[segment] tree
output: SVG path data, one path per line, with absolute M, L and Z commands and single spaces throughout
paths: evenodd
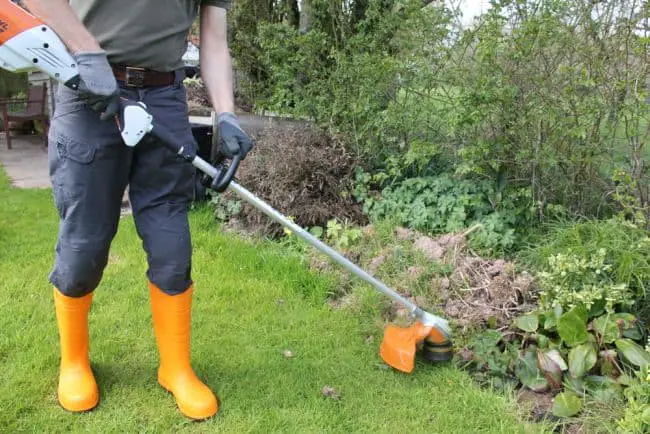
M 281 22 L 293 28 L 298 28 L 300 20 L 300 13 L 297 0 L 281 0 L 278 7 L 280 16 L 278 17 L 277 21 Z
M 301 33 L 305 33 L 311 30 L 313 21 L 313 13 L 312 0 L 302 0 L 301 5 L 302 7 L 300 13 L 299 25 L 299 29 Z

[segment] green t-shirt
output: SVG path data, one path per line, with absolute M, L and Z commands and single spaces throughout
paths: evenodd
M 111 63 L 147 68 L 162 71 L 172 71 L 183 66 L 182 57 L 186 50 L 186 40 L 189 29 L 197 14 L 199 6 L 215 6 L 228 9 L 233 0 L 70 0 L 70 5 L 81 20 L 98 41 L 101 47 L 106 50 Z

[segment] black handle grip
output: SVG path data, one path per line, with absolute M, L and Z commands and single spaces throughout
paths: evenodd
M 177 143 L 176 139 L 166 128 L 155 122 L 154 122 L 151 134 L 160 140 L 159 141 L 171 151 L 187 161 L 191 163 L 196 156 L 196 150 L 194 146 L 184 146 L 181 144 Z
M 211 185 L 211 189 L 215 191 L 220 193 L 225 191 L 232 180 L 238 168 L 242 158 L 240 154 L 236 154 L 233 158 L 231 162 L 228 166 L 221 164 L 216 167 L 218 172 L 216 176 L 214 177 Z

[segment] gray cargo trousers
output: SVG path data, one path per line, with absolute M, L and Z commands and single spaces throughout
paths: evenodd
M 110 245 L 117 231 L 123 195 L 127 185 L 137 232 L 147 256 L 149 281 L 170 295 L 182 293 L 191 286 L 191 262 L 192 248 L 187 214 L 193 195 L 195 171 L 191 165 L 183 161 L 152 137 L 147 136 L 134 148 L 125 147 L 115 121 L 103 121 L 74 91 L 58 85 L 49 134 L 49 168 L 55 204 L 60 218 L 60 224 L 53 268 L 49 276 L 50 282 L 66 296 L 80 297 L 94 291 L 100 282 L 108 260 Z M 174 84 L 162 87 L 140 88 L 121 88 L 122 97 L 144 102 L 156 121 L 164 126 L 184 145 L 196 145 L 188 118 L 183 71 L 177 71 Z

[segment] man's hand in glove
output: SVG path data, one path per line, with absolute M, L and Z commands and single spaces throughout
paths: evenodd
M 242 161 L 247 154 L 253 149 L 253 142 L 244 131 L 240 128 L 237 118 L 235 114 L 228 112 L 220 114 L 217 119 L 218 128 L 220 139 L 220 151 L 225 157 L 232 158 L 237 154 L 241 155 Z
M 96 51 L 94 52 L 79 52 L 74 55 L 79 71 L 80 81 L 78 90 L 82 97 L 89 103 L 93 110 L 99 113 L 102 120 L 107 120 L 112 118 L 118 112 L 120 103 L 119 96 L 119 88 L 111 67 L 104 51 Z

